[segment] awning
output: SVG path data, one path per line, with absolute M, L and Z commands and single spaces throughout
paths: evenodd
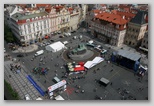
M 104 58 L 99 57 L 95 57 L 92 61 L 88 61 L 84 64 L 84 68 L 85 67 L 89 69 L 103 61 L 104 61 Z

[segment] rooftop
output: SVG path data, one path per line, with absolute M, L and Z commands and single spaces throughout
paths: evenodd
M 134 18 L 132 18 L 132 20 L 130 22 L 142 25 L 143 24 L 147 23 L 146 22 L 145 18 L 146 12 L 142 11 L 138 11 L 138 12 Z
M 18 19 L 19 20 L 23 20 L 33 18 L 40 16 L 44 16 L 48 14 L 45 12 L 40 12 L 42 13 L 38 13 L 27 15 L 26 15 L 22 13 L 16 13 L 11 17 Z
M 126 24 L 128 21 L 127 20 L 122 18 L 120 15 L 116 14 L 109 13 L 105 12 L 104 12 L 102 13 L 101 13 L 95 16 L 95 18 L 96 18 L 110 22 L 121 25 Z

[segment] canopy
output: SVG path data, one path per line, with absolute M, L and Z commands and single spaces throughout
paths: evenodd
M 131 51 L 122 50 L 118 50 L 118 55 L 122 56 L 128 59 L 135 61 L 139 60 L 141 57 L 141 55 L 137 52 L 135 53 Z
M 88 61 L 84 64 L 84 68 L 85 67 L 89 69 L 103 61 L 104 61 L 104 58 L 99 57 L 95 57 L 92 61 Z
M 46 46 L 46 48 L 45 46 L 46 50 L 54 52 L 56 52 L 63 49 L 64 48 L 65 48 L 64 44 L 62 42 L 58 41 L 59 42 L 56 42 Z

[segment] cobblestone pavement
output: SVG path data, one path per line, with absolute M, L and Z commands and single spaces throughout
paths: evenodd
M 35 51 L 39 48 L 38 47 L 36 44 L 31 45 L 26 47 L 19 47 L 18 50 L 13 51 L 13 53 L 27 53 Z
M 28 80 L 26 77 L 28 75 L 24 72 L 26 71 L 25 67 L 22 66 L 22 68 L 20 72 L 21 73 L 16 73 L 10 70 L 10 63 L 11 65 L 12 61 L 5 61 L 4 64 L 4 77 L 7 82 L 10 83 L 14 90 L 17 91 L 21 99 L 24 100 L 25 98 L 23 97 L 27 94 L 29 94 L 29 95 L 31 99 L 31 100 L 35 100 L 39 97 L 38 96 L 42 97 L 41 96 L 39 93 L 34 87 Z

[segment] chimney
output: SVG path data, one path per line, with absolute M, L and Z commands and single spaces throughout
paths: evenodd
M 121 17 L 124 19 L 125 19 L 125 16 Z

